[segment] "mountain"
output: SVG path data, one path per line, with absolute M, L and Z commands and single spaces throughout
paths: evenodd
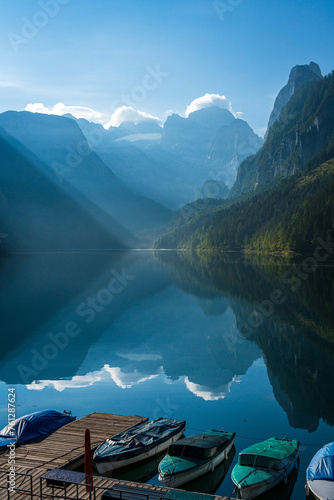
M 247 371 L 247 353 L 261 352 L 275 397 L 286 413 L 292 427 L 307 429 L 313 433 L 323 419 L 333 425 L 334 421 L 334 407 L 326 395 L 333 384 L 334 373 L 332 368 L 334 360 L 333 307 L 334 294 L 333 281 L 333 267 L 319 265 L 316 271 L 303 280 L 301 286 L 297 289 L 298 280 L 291 279 L 291 274 L 301 270 L 300 259 L 290 259 L 237 253 L 232 254 L 203 252 L 158 252 L 158 258 L 164 265 L 174 269 L 175 285 L 193 295 L 204 298 L 209 296 L 211 305 L 214 297 L 221 300 L 214 312 L 222 314 L 227 304 L 236 319 L 237 329 L 221 328 L 219 337 L 208 335 L 211 363 L 215 366 L 215 360 L 225 368 L 224 353 L 235 359 L 235 366 Z M 285 300 L 284 305 L 271 302 L 273 291 L 279 292 Z M 258 312 L 259 324 L 251 321 L 254 311 Z
M 168 226 L 165 234 L 156 243 L 156 247 L 166 249 L 172 248 L 212 250 L 252 250 L 264 252 L 299 252 L 312 251 L 317 244 L 317 238 L 321 238 L 325 241 L 334 239 L 334 229 L 333 225 L 334 215 L 334 146 L 326 153 L 320 154 L 313 165 L 310 161 L 310 170 L 304 174 L 300 172 L 285 180 L 275 187 L 243 200 L 239 199 L 224 206 L 212 207 L 194 213 L 187 219 L 178 218 Z M 327 156 L 333 159 L 321 163 L 321 159 Z
M 239 167 L 237 181 L 231 193 L 237 198 L 231 198 L 218 206 L 197 204 L 197 209 L 191 210 L 186 207 L 173 217 L 164 234 L 155 244 L 159 248 L 217 249 L 222 250 L 252 250 L 264 252 L 299 252 L 312 251 L 319 237 L 326 241 L 334 236 L 334 83 L 334 72 L 323 79 L 303 84 L 293 95 L 282 111 L 279 120 L 272 125 L 265 143 L 257 154 L 243 162 Z
M 135 124 L 131 122 L 123 122 L 118 128 L 118 130 L 125 134 L 123 135 L 138 134 L 157 134 L 162 135 L 162 128 L 156 122 L 150 121 L 145 121 Z
M 252 130 L 245 121 L 236 118 L 228 110 L 214 106 L 193 112 L 185 119 L 175 113 L 168 117 L 163 128 L 155 123 L 144 122 L 136 125 L 124 123 L 118 128 L 112 127 L 107 131 L 102 131 L 100 126 L 81 119 L 78 123 L 92 148 L 116 175 L 120 179 L 132 190 L 140 195 L 149 197 L 164 204 L 174 210 L 195 199 L 207 196 L 203 185 L 208 181 L 222 182 L 229 188 L 233 185 L 238 166 L 247 156 L 256 152 L 262 144 L 262 140 Z M 226 190 L 217 189 L 217 197 L 226 196 Z M 89 141 L 95 135 L 101 137 L 100 141 Z
M 174 209 L 187 202 L 194 197 L 194 190 L 186 175 L 192 166 L 188 165 L 184 172 L 185 163 L 181 160 L 177 156 L 152 145 L 150 140 L 146 138 L 152 134 L 133 134 L 128 131 L 123 135 L 125 131 L 122 127 L 106 130 L 101 126 L 83 119 L 77 121 L 90 146 L 122 183 L 139 196 L 145 196 L 157 202 L 166 206 L 170 209 Z M 150 147 L 146 146 L 150 142 Z
M 278 120 L 270 128 L 265 143 L 256 155 L 248 158 L 240 165 L 236 181 L 230 193 L 230 197 L 234 198 L 242 194 L 260 187 L 270 187 L 282 179 L 292 175 L 304 167 L 307 161 L 330 145 L 334 138 L 334 75 L 333 73 L 322 79 L 310 81 L 302 85 L 294 93 L 288 103 L 282 110 Z
M 236 119 L 232 113 L 225 109 L 216 106 L 212 106 L 190 113 L 187 119 L 175 114 L 168 117 L 164 126 L 161 142 L 161 148 L 173 152 L 192 166 L 192 172 L 188 175 L 195 178 L 199 186 L 210 179 L 223 181 L 229 188 L 233 185 L 235 179 L 238 166 L 246 157 L 258 151 L 262 144 L 262 139 L 258 137 L 244 120 Z
M 222 126 L 217 132 L 212 142 L 207 164 L 210 169 L 213 173 L 213 179 L 221 179 L 230 189 L 233 185 L 236 178 L 238 167 L 244 159 L 258 151 L 262 145 L 262 139 L 254 133 L 250 126 L 244 120 L 236 119 L 227 126 Z
M 0 115 L 0 125 L 11 135 L 19 141 L 43 162 L 45 174 L 53 177 L 61 188 L 66 189 L 70 186 L 82 194 L 125 227 L 131 230 L 143 230 L 157 226 L 166 221 L 170 215 L 170 211 L 159 203 L 134 193 L 114 175 L 108 167 L 95 152 L 91 150 L 85 137 L 77 123 L 73 120 L 58 116 L 10 111 Z
M 95 248 L 126 248 L 128 244 L 133 242 L 128 232 L 112 219 L 108 217 L 106 222 L 105 214 L 95 207 L 90 207 L 90 202 L 83 199 L 82 195 L 75 200 L 55 183 L 39 168 L 24 155 L 25 148 L 12 138 L 4 131 L 0 129 L 0 153 L 1 163 L 0 176 L 1 210 L 1 227 L 0 232 L 7 235 L 1 250 L 10 251 L 46 251 L 69 250 L 75 249 L 84 250 Z M 27 156 L 32 153 L 27 152 Z M 88 210 L 84 209 L 83 204 Z
M 319 65 L 313 62 L 308 65 L 297 65 L 291 70 L 288 82 L 281 90 L 277 96 L 275 101 L 273 110 L 270 116 L 268 124 L 268 129 L 273 125 L 276 120 L 278 120 L 280 114 L 283 108 L 289 101 L 292 96 L 299 87 L 305 83 L 311 81 L 320 80 L 322 77 L 321 71 Z
M 230 125 L 235 119 L 232 113 L 225 109 L 220 108 L 216 106 L 201 109 L 192 113 L 185 119 L 176 113 L 168 117 L 164 125 L 162 140 L 160 145 L 165 149 L 172 150 L 180 154 L 186 159 L 191 161 L 198 160 L 196 153 L 200 152 L 201 157 L 205 159 L 207 155 L 209 143 L 218 131 L 220 127 Z M 195 137 L 201 141 L 198 143 L 194 141 Z
M 198 192 L 195 196 L 195 200 L 211 199 L 220 200 L 228 198 L 229 191 L 228 187 L 223 181 L 215 180 L 206 180 L 201 187 Z

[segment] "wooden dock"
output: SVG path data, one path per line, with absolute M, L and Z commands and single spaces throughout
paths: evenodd
M 83 464 L 84 460 L 84 445 L 85 429 L 90 428 L 92 450 L 103 441 L 137 424 L 148 420 L 143 417 L 133 417 L 101 413 L 92 413 L 61 428 L 40 442 L 21 446 L 15 450 L 16 487 L 28 490 L 30 481 L 32 481 L 33 491 L 33 498 L 40 498 L 40 478 L 50 470 L 64 468 L 71 470 Z M 8 500 L 9 498 L 17 500 L 31 498 L 27 493 L 13 492 L 8 496 L 6 472 L 0 475 L 0 487 L 6 486 L 6 489 L 0 488 L 0 500 Z M 9 472 L 8 452 L 0 456 L 0 470 Z M 115 480 L 96 477 L 96 483 L 106 484 L 109 480 L 111 487 Z M 84 496 L 81 498 L 90 498 Z
M 72 471 L 84 463 L 84 444 L 85 430 L 89 428 L 91 436 L 91 446 L 94 450 L 101 442 L 135 425 L 148 420 L 147 418 L 137 416 L 133 417 L 101 413 L 92 413 L 61 428 L 39 443 L 23 445 L 15 450 L 15 492 L 9 492 L 7 483 L 10 466 L 8 462 L 8 452 L 0 456 L 0 500 L 51 500 L 63 498 L 67 500 L 101 500 L 103 494 L 109 489 L 116 489 L 116 496 L 123 500 L 162 500 L 169 491 L 169 488 L 94 476 L 94 493 L 86 492 L 85 480 L 81 481 L 81 485 L 72 484 L 66 487 L 66 498 L 64 489 L 56 488 L 47 485 L 47 481 L 41 478 L 53 469 L 64 469 Z M 208 499 L 222 500 L 221 497 L 208 496 Z

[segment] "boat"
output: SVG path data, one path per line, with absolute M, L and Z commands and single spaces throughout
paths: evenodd
M 273 437 L 261 442 L 253 445 L 240 452 L 238 458 L 238 462 L 232 470 L 232 480 L 236 487 L 237 493 L 237 497 L 246 500 L 251 500 L 275 487 L 283 481 L 287 482 L 288 477 L 294 468 L 298 467 L 299 442 L 297 440 L 281 439 Z
M 146 483 L 153 479 L 157 474 L 158 464 L 165 455 L 166 451 L 165 449 L 163 452 L 150 458 L 120 469 L 115 470 L 115 471 L 108 474 L 108 477 L 114 478 L 123 481 L 129 481 L 142 483 Z
M 233 461 L 236 452 L 234 444 L 229 453 L 227 458 L 213 470 L 201 476 L 194 480 L 189 482 L 182 485 L 182 489 L 187 491 L 207 494 L 210 495 L 214 494 L 218 489 L 225 478 L 230 467 Z
M 323 446 L 313 457 L 306 471 L 306 497 L 311 500 L 334 500 L 334 441 Z
M 193 480 L 215 469 L 221 463 L 226 460 L 235 440 L 235 433 L 221 431 L 209 430 L 199 434 L 194 435 L 179 440 L 177 443 L 171 444 L 168 448 L 167 454 L 160 463 L 158 468 L 159 474 L 158 478 L 160 482 L 169 487 L 176 487 Z
M 43 410 L 23 416 L 12 421 L 4 428 L 0 432 L 0 453 L 5 452 L 9 446 L 14 445 L 16 447 L 29 442 L 40 440 L 54 432 L 54 431 L 71 422 L 76 419 L 73 416 L 52 410 Z
M 285 480 L 280 483 L 269 491 L 269 492 L 264 494 L 259 497 L 259 500 L 290 500 L 293 493 L 296 482 L 298 477 L 299 467 L 299 457 L 298 462 L 296 469 L 295 467 L 288 476 L 286 482 Z
M 94 453 L 93 460 L 96 468 L 101 475 L 106 475 L 116 470 L 150 458 L 166 450 L 170 444 L 178 440 L 183 434 L 186 425 L 186 421 L 180 421 L 164 418 L 159 418 L 149 423 L 139 424 L 107 440 L 98 446 Z

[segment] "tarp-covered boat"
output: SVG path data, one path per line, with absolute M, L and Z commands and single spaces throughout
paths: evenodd
M 232 480 L 236 486 L 239 498 L 246 500 L 250 500 L 269 490 L 277 485 L 282 481 L 287 481 L 288 476 L 294 467 L 298 468 L 298 460 L 299 442 L 295 440 L 272 438 L 267 440 L 253 445 L 239 453 L 238 462 L 232 472 Z
M 26 415 L 15 420 L 0 431 L 0 453 L 6 451 L 8 445 L 14 444 L 18 446 L 24 443 L 36 440 L 46 436 L 65 425 L 73 421 L 76 418 L 69 415 L 52 410 L 45 410 Z
M 334 442 L 331 442 L 319 450 L 312 459 L 306 472 L 306 478 L 307 482 L 306 489 L 306 494 L 307 498 L 318 500 L 334 500 Z
M 218 431 L 210 430 L 203 433 L 194 435 L 180 440 L 176 443 L 169 446 L 167 454 L 160 463 L 158 468 L 159 472 L 159 481 L 170 487 L 177 487 L 213 470 L 222 462 L 226 460 L 235 440 L 235 433 L 230 433 L 223 431 Z
M 94 462 L 97 469 L 100 474 L 107 474 L 113 471 L 150 458 L 167 449 L 170 444 L 178 440 L 182 435 L 185 429 L 186 422 L 164 418 L 160 418 L 151 422 L 137 425 L 107 440 L 96 448 L 93 458 Z

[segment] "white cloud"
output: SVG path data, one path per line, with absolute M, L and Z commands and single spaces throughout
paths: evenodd
M 192 101 L 190 105 L 186 108 L 185 115 L 187 118 L 191 112 L 197 111 L 201 109 L 213 106 L 217 106 L 221 108 L 226 109 L 233 114 L 235 114 L 232 108 L 231 102 L 223 95 L 215 94 L 208 94 L 208 93 Z
M 223 399 L 227 396 L 231 389 L 232 384 L 237 381 L 235 376 L 231 382 L 225 385 L 218 387 L 213 392 L 210 388 L 196 384 L 190 381 L 188 377 L 185 377 L 185 383 L 188 390 L 198 397 L 202 398 L 206 401 L 215 401 Z
M 34 381 L 26 386 L 28 390 L 42 390 L 48 387 L 56 390 L 60 393 L 66 389 L 74 389 L 90 387 L 97 383 L 102 381 L 106 382 L 111 378 L 117 386 L 123 389 L 131 388 L 133 386 L 137 384 L 151 380 L 159 376 L 155 374 L 150 375 L 146 374 L 143 374 L 136 370 L 129 373 L 123 373 L 119 367 L 112 368 L 107 363 L 101 370 L 90 372 L 85 375 L 77 375 L 68 380 L 64 379 L 58 380 L 42 380 Z
M 76 119 L 83 118 L 89 121 L 93 121 L 99 123 L 103 122 L 101 113 L 97 112 L 90 108 L 79 106 L 68 106 L 60 102 L 52 106 L 46 106 L 41 103 L 31 103 L 26 106 L 25 110 L 30 112 L 37 113 L 57 115 L 61 116 L 68 113 L 73 115 Z
M 165 119 L 166 119 L 170 116 L 176 113 L 176 112 L 171 109 L 170 109 L 166 111 L 164 117 L 165 115 Z
M 136 124 L 146 121 L 154 121 L 160 125 L 162 124 L 161 119 L 150 114 L 140 111 L 128 106 L 122 106 L 117 109 L 112 115 L 110 121 L 103 126 L 108 130 L 111 126 L 116 127 L 120 126 L 123 122 L 130 122 Z
M 34 381 L 30 384 L 26 386 L 28 390 L 42 390 L 47 387 L 53 388 L 59 392 L 61 392 L 67 389 L 72 389 L 83 388 L 88 387 L 93 385 L 97 382 L 101 381 L 102 377 L 102 371 L 100 372 L 93 372 L 83 376 L 75 376 L 69 380 L 48 380 Z
M 121 369 L 117 367 L 113 368 L 112 369 L 109 365 L 105 365 L 104 368 L 110 375 L 115 384 L 119 387 L 123 389 L 131 388 L 134 385 L 151 380 L 159 376 L 157 375 L 144 375 L 136 370 L 132 372 L 128 373 L 123 373 Z

